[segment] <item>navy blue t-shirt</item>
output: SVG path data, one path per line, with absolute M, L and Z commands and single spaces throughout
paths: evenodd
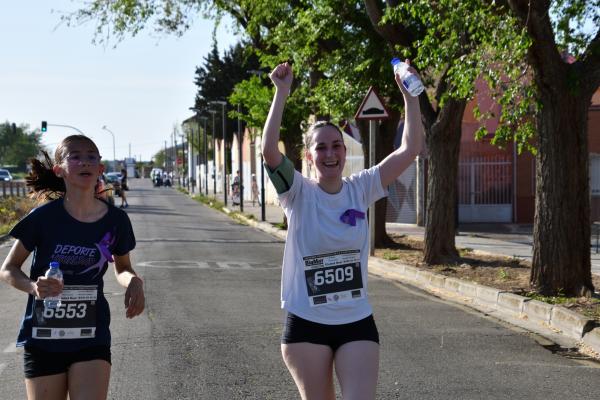
M 38 207 L 25 217 L 10 231 L 10 235 L 21 241 L 25 248 L 34 254 L 29 278 L 35 281 L 46 272 L 51 261 L 59 262 L 65 285 L 62 296 L 62 305 L 54 310 L 45 308 L 42 300 L 29 295 L 25 314 L 17 340 L 17 346 L 34 346 L 47 351 L 74 351 L 87 347 L 101 345 L 110 345 L 110 310 L 103 292 L 103 276 L 113 259 L 112 255 L 124 255 L 134 248 L 136 243 L 130 220 L 125 212 L 109 204 L 107 213 L 96 222 L 87 223 L 76 220 L 64 208 L 63 199 L 58 199 Z

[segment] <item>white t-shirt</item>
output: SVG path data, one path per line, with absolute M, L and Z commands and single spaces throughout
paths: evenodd
M 375 166 L 343 179 L 343 185 L 340 193 L 332 194 L 324 192 L 316 182 L 295 171 L 291 188 L 278 196 L 288 220 L 288 229 L 283 261 L 281 295 L 282 308 L 304 319 L 318 323 L 334 325 L 354 322 L 373 314 L 367 296 L 367 264 L 369 252 L 367 209 L 373 203 L 388 194 L 381 184 L 379 167 Z M 339 219 L 345 212 L 351 209 L 364 213 L 364 218 L 357 218 L 355 227 Z

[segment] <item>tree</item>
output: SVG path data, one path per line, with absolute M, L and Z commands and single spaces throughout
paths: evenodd
M 14 166 L 21 171 L 25 171 L 29 159 L 37 156 L 42 148 L 41 141 L 41 133 L 38 131 L 28 131 L 29 127 L 26 125 L 15 126 L 14 133 L 12 125 L 8 121 L 0 125 L 0 166 Z
M 153 157 L 153 161 L 154 161 L 153 165 L 158 168 L 163 168 L 161 167 L 166 166 L 166 158 L 167 160 L 166 154 L 164 149 L 162 149 L 156 153 Z
M 590 221 L 589 156 L 587 144 L 587 116 L 592 96 L 600 85 L 600 32 L 599 28 L 600 10 L 597 1 L 538 0 L 533 2 L 524 0 L 508 0 L 510 8 L 531 38 L 532 43 L 528 52 L 528 61 L 532 68 L 539 108 L 536 118 L 537 139 L 535 219 L 531 284 L 542 294 L 556 294 L 561 292 L 571 296 L 590 296 L 594 290 L 591 278 L 590 253 Z M 592 22 L 593 30 L 587 32 L 581 29 L 586 20 Z M 570 52 L 575 59 L 572 63 L 564 56 Z
M 260 66 L 257 57 L 251 52 L 248 44 L 241 42 L 233 46 L 225 52 L 222 58 L 219 55 L 216 41 L 213 41 L 213 46 L 211 51 L 204 59 L 203 65 L 196 67 L 196 74 L 195 83 L 198 89 L 195 100 L 194 107 L 199 110 L 203 110 L 216 109 L 218 112 L 220 108 L 210 105 L 210 101 L 223 101 L 228 99 L 233 92 L 235 85 L 245 79 L 248 75 L 247 71 L 256 69 Z M 237 121 L 231 118 L 231 111 L 228 116 L 226 128 L 227 136 L 227 140 L 231 142 L 233 133 L 237 131 Z
M 506 15 L 499 12 L 501 5 L 487 5 L 482 0 L 446 0 L 433 3 L 424 0 L 408 1 L 387 1 L 384 7 L 377 0 L 365 0 L 366 8 L 374 29 L 392 49 L 413 60 L 413 65 L 419 69 L 428 90 L 420 96 L 429 158 L 428 194 L 427 198 L 424 261 L 433 264 L 440 263 L 458 256 L 455 245 L 455 206 L 457 202 L 457 181 L 462 119 L 466 104 L 475 94 L 474 85 L 477 77 L 483 77 L 495 88 L 504 77 L 513 77 L 519 73 L 519 56 L 523 54 L 525 43 L 522 33 L 514 29 L 514 24 Z M 509 123 L 502 127 L 505 139 Z M 517 96 L 519 92 L 515 90 L 504 94 Z M 522 114 L 514 113 L 514 119 L 519 120 Z M 522 85 L 518 79 L 512 85 Z

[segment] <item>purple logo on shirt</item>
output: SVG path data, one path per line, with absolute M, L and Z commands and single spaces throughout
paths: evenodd
M 97 273 L 92 277 L 95 278 L 101 271 L 103 267 L 106 262 L 115 262 L 109 248 L 115 241 L 115 239 L 110 232 L 107 232 L 102 238 L 99 243 L 94 243 L 100 252 L 100 258 L 98 262 L 92 265 L 86 269 L 78 273 L 78 275 L 83 274 L 91 270 L 97 269 Z
M 355 209 L 347 209 L 340 217 L 341 222 L 348 224 L 352 226 L 356 226 L 356 220 L 357 218 L 364 219 L 365 217 L 365 213 Z

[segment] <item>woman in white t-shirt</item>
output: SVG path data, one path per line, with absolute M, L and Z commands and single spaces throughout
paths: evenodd
M 283 111 L 293 78 L 292 66 L 286 63 L 277 66 L 269 76 L 277 88 L 263 132 L 262 147 L 264 160 L 288 220 L 288 232 L 284 254 L 281 291 L 282 308 L 287 312 L 281 347 L 284 360 L 304 399 L 335 399 L 333 372 L 334 365 L 344 399 L 375 399 L 379 359 L 379 338 L 367 295 L 367 263 L 369 251 L 368 230 L 365 212 L 373 202 L 387 195 L 386 189 L 412 162 L 421 149 L 423 140 L 423 130 L 418 98 L 410 96 L 396 78 L 405 100 L 406 114 L 402 146 L 392 153 L 376 166 L 346 178 L 341 178 L 347 152 L 338 126 L 322 120 L 311 126 L 307 132 L 305 157 L 316 169 L 316 181 L 303 177 L 278 149 L 279 133 Z

